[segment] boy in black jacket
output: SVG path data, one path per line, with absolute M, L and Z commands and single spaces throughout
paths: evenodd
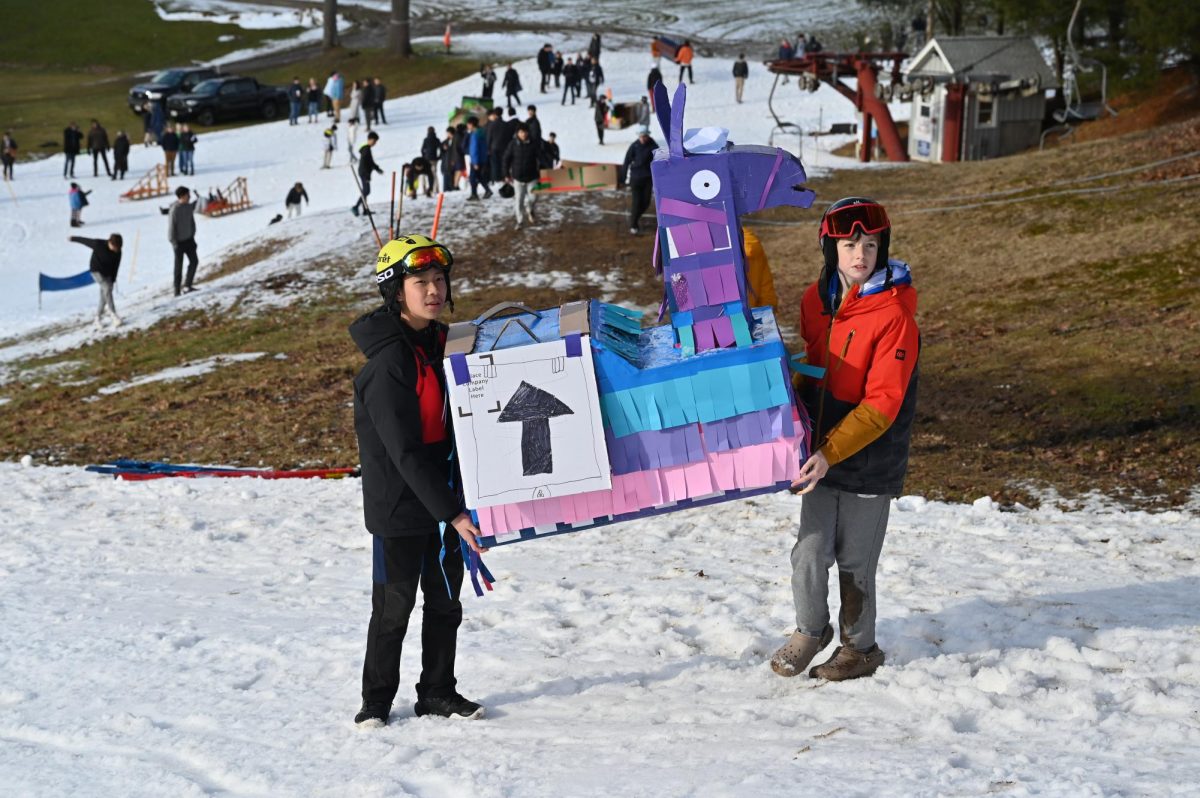
M 353 322 L 349 333 L 369 360 L 354 381 L 354 419 L 360 454 L 366 529 L 373 534 L 373 575 L 372 610 L 363 672 L 362 707 L 354 723 L 378 727 L 386 723 L 398 688 L 401 650 L 419 585 L 424 597 L 421 637 L 422 668 L 414 710 L 417 715 L 482 717 L 484 708 L 456 693 L 455 662 L 457 631 L 463 615 L 459 595 L 465 568 L 458 537 L 477 553 L 480 531 L 463 508 L 453 453 L 452 430 L 444 414 L 446 389 L 442 364 L 447 327 L 436 320 L 451 301 L 448 277 L 453 258 L 447 249 L 426 236 L 402 235 L 385 245 L 377 257 L 376 280 L 385 305 Z
M 89 247 L 92 251 L 89 268 L 93 278 L 100 288 L 100 301 L 95 320 L 97 326 L 101 325 L 106 308 L 110 312 L 115 326 L 121 326 L 122 320 L 116 311 L 112 293 L 121 260 L 122 236 L 114 233 L 106 240 L 71 236 L 69 240 Z
M 371 213 L 367 202 L 370 192 L 370 183 L 373 173 L 383 174 L 383 170 L 375 162 L 372 149 L 379 139 L 378 133 L 370 132 L 367 138 L 367 142 L 360 147 L 358 166 L 358 173 L 360 181 L 360 195 L 356 203 L 351 209 L 355 216 L 359 216 L 360 210 L 370 217 Z

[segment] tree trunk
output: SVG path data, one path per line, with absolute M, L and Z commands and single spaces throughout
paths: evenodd
M 326 48 L 332 48 L 339 45 L 337 29 L 337 20 L 338 4 L 337 0 L 324 0 L 323 5 L 323 46 Z
M 388 47 L 392 53 L 404 57 L 413 55 L 410 36 L 410 0 L 392 0 L 392 10 L 388 33 Z
M 936 10 L 937 5 L 935 0 L 929 0 L 927 8 L 926 23 L 926 42 L 935 37 L 935 22 L 937 17 Z

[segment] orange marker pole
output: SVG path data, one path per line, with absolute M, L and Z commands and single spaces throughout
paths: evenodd
M 440 191 L 439 193 L 435 209 L 435 213 L 430 236 L 431 238 L 436 240 L 445 193 Z
M 395 205 L 395 191 L 396 171 L 391 171 L 391 204 L 389 214 L 389 241 L 394 239 L 395 235 L 393 233 L 393 213 Z

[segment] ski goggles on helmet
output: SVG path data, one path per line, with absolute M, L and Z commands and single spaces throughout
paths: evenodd
M 884 208 L 876 203 L 865 202 L 848 204 L 828 211 L 822 219 L 819 237 L 848 238 L 855 235 L 855 227 L 863 235 L 878 234 L 890 228 L 890 221 Z
M 415 275 L 433 268 L 439 268 L 448 272 L 454 260 L 449 250 L 440 244 L 434 244 L 409 250 L 396 262 L 388 266 L 383 270 L 376 273 L 376 283 L 382 283 L 400 274 L 405 275 Z

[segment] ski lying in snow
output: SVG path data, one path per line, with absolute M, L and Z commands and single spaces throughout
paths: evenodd
M 151 461 L 116 460 L 106 464 L 86 466 L 86 470 L 97 473 L 110 474 L 118 478 L 131 481 L 141 481 L 165 478 L 256 478 L 262 479 L 315 478 L 330 479 L 360 476 L 359 468 L 347 467 L 293 470 L 255 469 L 216 466 L 180 465 Z

